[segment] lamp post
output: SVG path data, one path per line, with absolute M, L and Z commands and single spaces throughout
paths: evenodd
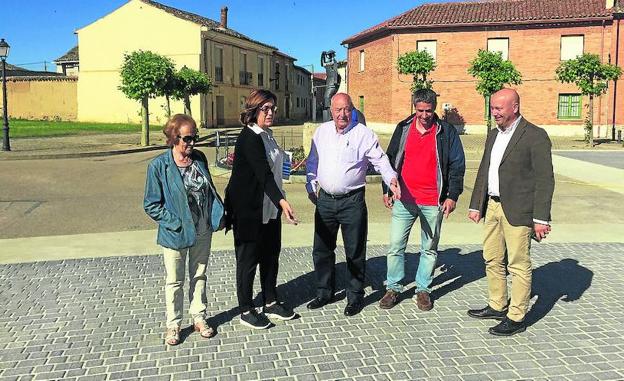
M 8 55 L 10 46 L 6 43 L 4 39 L 0 39 L 0 58 L 2 61 L 2 79 L 3 101 L 3 138 L 2 151 L 10 151 L 9 132 L 8 112 L 7 107 L 7 100 L 6 77 L 6 59 Z

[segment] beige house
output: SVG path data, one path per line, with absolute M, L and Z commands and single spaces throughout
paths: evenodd
M 79 72 L 79 53 L 78 46 L 75 46 L 62 56 L 56 59 L 54 62 L 56 66 L 56 72 L 64 75 L 73 77 L 77 77 Z
M 278 122 L 297 118 L 293 112 L 293 95 L 296 85 L 293 73 L 295 59 L 281 52 L 277 48 L 255 40 L 227 27 L 228 11 L 227 7 L 222 8 L 219 22 L 149 0 L 130 0 L 121 7 L 77 31 L 80 53 L 80 73 L 78 83 L 78 119 L 82 121 L 107 122 L 140 122 L 140 104 L 127 98 L 118 88 L 120 81 L 119 71 L 123 61 L 123 54 L 138 50 L 148 50 L 171 58 L 178 68 L 184 66 L 207 73 L 212 78 L 214 86 L 211 93 L 191 97 L 191 110 L 194 117 L 207 127 L 237 125 L 241 109 L 250 91 L 256 88 L 264 88 L 275 92 L 278 97 Z M 150 104 L 150 119 L 156 123 L 165 123 L 164 99 L 151 99 Z M 183 112 L 183 106 L 181 102 L 172 102 L 172 112 Z

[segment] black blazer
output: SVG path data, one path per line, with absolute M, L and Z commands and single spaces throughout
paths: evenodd
M 230 179 L 225 191 L 225 203 L 228 227 L 233 227 L 235 239 L 246 241 L 252 241 L 257 239 L 259 226 L 262 222 L 262 214 L 264 194 L 266 194 L 280 211 L 279 201 L 285 197 L 276 183 L 267 159 L 264 144 L 261 137 L 248 127 L 244 127 L 237 138 L 233 167 Z
M 515 130 L 505 151 L 499 169 L 499 186 L 501 202 L 504 214 L 511 225 L 533 227 L 533 218 L 545 221 L 551 221 L 551 206 L 554 189 L 554 178 L 551 153 L 551 142 L 545 130 L 534 125 L 522 118 Z M 470 209 L 478 210 L 484 218 L 487 206 L 488 173 L 492 148 L 498 132 L 496 128 L 489 131 L 486 142 L 484 154 L 480 164 L 475 183 L 470 204 Z

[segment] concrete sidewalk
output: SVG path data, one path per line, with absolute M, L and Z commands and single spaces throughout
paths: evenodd
M 142 231 L 133 231 L 37 237 L 6 239 L 0 240 L 0 264 L 117 256 L 136 256 L 161 254 L 163 249 L 156 244 L 156 230 L 146 230 Z M 615 225 L 585 224 L 554 224 L 552 232 L 544 243 L 559 243 L 624 242 L 624 223 Z M 443 223 L 441 245 L 453 245 L 458 246 L 482 243 L 482 226 L 470 223 Z M 313 239 L 314 224 L 301 224 L 297 226 L 284 224 L 282 246 L 286 248 L 308 247 L 310 252 Z M 368 245 L 386 245 L 389 239 L 389 224 L 369 222 Z M 225 236 L 222 231 L 213 235 L 212 251 L 233 250 L 233 237 L 231 231 Z M 420 237 L 416 225 L 410 237 L 410 244 L 415 245 L 419 243 Z M 339 233 L 339 245 L 343 244 Z M 534 243 L 535 247 L 542 243 Z

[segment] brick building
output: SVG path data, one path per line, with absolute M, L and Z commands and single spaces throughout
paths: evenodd
M 516 87 L 521 96 L 521 112 L 530 120 L 546 128 L 551 134 L 568 135 L 582 135 L 585 101 L 574 84 L 562 84 L 555 80 L 555 70 L 562 60 L 569 59 L 583 53 L 597 53 L 603 61 L 624 67 L 624 25 L 620 25 L 624 16 L 624 6 L 616 0 L 490 0 L 471 2 L 427 4 L 417 7 L 348 38 L 342 43 L 348 47 L 348 88 L 356 106 L 364 107 L 367 120 L 376 129 L 387 130 L 411 113 L 410 90 L 411 76 L 398 74 L 396 67 L 397 58 L 404 53 L 415 50 L 427 50 L 434 56 L 437 66 L 430 76 L 434 81 L 433 89 L 439 94 L 437 112 L 461 129 L 471 132 L 484 133 L 484 100 L 475 90 L 476 82 L 467 72 L 470 61 L 475 58 L 479 49 L 502 52 L 522 74 L 523 83 Z M 624 128 L 624 84 L 610 83 L 608 93 L 595 101 L 595 121 L 598 136 L 611 137 L 612 130 Z M 448 113 L 443 112 L 444 107 L 451 109 Z

